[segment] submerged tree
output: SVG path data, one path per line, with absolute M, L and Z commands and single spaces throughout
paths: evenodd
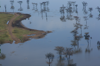
M 21 8 L 22 1 L 18 1 L 19 5 L 20 3 L 20 8 L 17 10 L 22 11 L 23 11 L 22 6 Z
M 67 8 L 63 5 L 64 6 L 60 7 L 60 11 L 61 15 L 60 19 L 62 22 L 66 22 L 66 18 L 64 14 L 65 14 L 65 8 Z
M 14 12 L 15 7 L 13 6 L 14 0 L 9 1 L 11 2 L 11 8 L 9 8 L 13 10 L 13 14 Z
M 46 20 L 48 20 L 47 16 L 48 17 L 49 8 L 48 5 L 49 5 L 49 1 L 44 2 L 40 3 L 41 11 L 41 16 L 43 20 L 43 14 L 45 14 L 46 18 Z
M 100 7 L 97 7 L 99 14 L 97 18 L 99 21 L 100 19 Z
M 70 59 L 70 56 L 73 55 L 73 50 L 72 49 L 74 48 L 66 48 L 65 52 L 64 50 L 64 55 L 68 58 Z
M 7 9 L 6 5 L 5 4 L 4 8 L 5 6 L 5 12 L 7 12 L 6 8 Z
M 89 16 L 91 19 L 93 16 L 91 12 L 93 9 L 91 8 L 89 8 L 90 13 Z
M 97 41 L 97 47 L 99 51 L 100 49 L 100 41 Z
M 87 14 L 88 13 L 86 9 L 87 3 L 88 2 L 82 2 L 83 6 L 83 10 L 84 14 Z
M 30 9 L 29 2 L 29 0 L 27 0 L 27 9 Z
M 83 17 L 86 22 L 86 24 L 84 28 L 84 29 L 88 29 L 89 26 L 87 24 L 88 17 L 86 16 Z
M 88 32 L 86 32 L 84 36 L 85 37 L 85 41 L 86 39 L 88 44 L 86 50 L 84 51 L 90 53 L 92 50 L 92 48 L 90 48 L 91 41 L 88 41 L 92 39 L 92 36 L 91 38 Z
M 78 5 L 76 3 L 75 8 L 76 6 L 76 11 L 75 11 L 78 15 L 78 11 L 77 7 Z
M 49 66 L 51 65 L 49 64 L 51 64 L 54 58 L 54 54 L 50 53 L 48 53 L 45 55 L 46 57 L 49 61 L 46 63 L 50 65 Z
M 61 61 L 62 58 L 63 52 L 64 51 L 64 47 L 57 46 L 57 48 L 56 46 L 54 50 L 56 50 L 59 55 Z
M 65 57 L 67 58 L 68 64 L 67 66 L 76 66 L 76 63 L 73 64 L 73 59 L 70 59 L 70 56 L 73 55 L 73 48 L 66 48 L 66 50 L 64 52 Z

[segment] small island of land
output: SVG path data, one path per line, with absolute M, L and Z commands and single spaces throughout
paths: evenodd
M 46 35 L 46 34 L 52 32 L 50 31 L 45 31 L 47 32 L 43 31 L 37 30 L 27 28 L 23 25 L 22 25 L 21 21 L 25 19 L 30 17 L 32 15 L 26 14 L 17 13 L 11 14 L 13 13 L 7 13 L 1 12 L 0 15 L 0 42 L 1 44 L 6 43 L 12 43 L 14 40 L 16 44 L 19 43 L 20 43 L 30 40 L 32 38 L 37 38 L 35 39 L 42 38 Z

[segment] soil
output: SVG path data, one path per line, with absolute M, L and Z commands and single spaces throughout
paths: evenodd
M 20 16 L 16 13 L 15 13 L 13 18 L 9 21 L 8 26 L 8 31 L 13 41 L 14 39 L 15 43 L 21 42 L 20 41 L 20 39 L 18 39 L 13 35 L 12 30 L 13 29 L 12 25 L 13 21 L 17 18 L 16 17 Z
M 13 17 L 9 22 L 8 25 L 8 29 L 7 27 L 9 34 L 10 35 L 12 40 L 15 41 L 15 44 L 21 43 L 27 41 L 31 39 L 29 38 L 33 38 L 37 39 L 45 37 L 46 34 L 51 33 L 51 31 L 45 31 L 47 32 L 44 31 L 32 29 L 27 28 L 20 22 L 23 20 L 30 17 L 30 15 L 28 14 L 15 13 Z M 16 37 L 14 36 L 16 35 L 13 35 L 12 31 L 14 27 L 18 27 L 19 29 L 23 29 L 31 31 L 37 31 L 35 33 L 31 33 L 35 35 L 34 36 L 30 36 L 24 35 L 23 41 L 22 41 Z M 15 24 L 14 21 L 16 18 L 17 17 L 20 15 L 23 15 L 23 17 L 16 21 L 15 20 Z M 12 43 L 11 41 L 10 43 Z M 3 12 L 2 11 L 2 13 L 3 13 Z M 8 13 L 7 12 L 7 14 L 8 14 Z M 10 12 L 10 14 L 11 14 L 11 13 Z

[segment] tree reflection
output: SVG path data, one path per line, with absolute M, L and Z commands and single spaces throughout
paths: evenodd
M 23 8 L 21 7 L 22 1 L 18 1 L 19 5 L 20 3 L 20 9 L 19 7 L 18 11 L 23 11 Z
M 45 55 L 46 57 L 49 61 L 47 63 L 49 66 L 50 66 L 50 65 L 52 62 L 54 58 L 54 54 L 50 53 L 49 53 Z
M 90 12 L 89 17 L 92 18 L 93 16 L 91 11 L 94 9 L 90 8 L 89 9 Z
M 34 11 L 38 11 L 37 6 L 39 4 L 35 3 L 31 3 L 33 4 L 33 9 Z
M 73 16 L 72 15 L 73 12 L 70 1 L 69 4 L 68 2 L 69 6 L 66 10 L 67 14 L 67 18 L 65 19 L 72 20 L 73 20 Z
M 72 15 L 72 13 L 76 12 L 77 13 L 78 13 L 77 8 L 78 5 L 74 4 L 77 2 L 73 1 L 69 1 L 68 4 L 67 8 L 66 9 L 67 14 L 67 18 L 65 19 L 72 20 L 74 19 Z
M 84 29 L 88 29 L 89 26 L 87 24 L 88 17 L 86 16 L 83 17 L 86 22 L 86 24 L 84 28 Z
M 2 64 L 0 64 L 0 66 L 2 66 Z
M 61 15 L 60 19 L 62 22 L 66 22 L 66 20 L 73 20 L 74 18 L 72 14 L 75 12 L 77 15 L 78 13 L 78 11 L 77 6 L 79 5 L 75 4 L 77 2 L 73 1 L 68 1 L 66 8 L 64 5 L 61 7 L 60 6 L 60 11 Z M 65 17 L 65 12 L 67 15 Z
M 72 56 L 74 52 L 73 53 L 73 48 L 66 48 L 66 50 L 64 52 L 65 57 L 66 57 L 68 62 L 67 66 L 76 66 L 76 64 L 73 64 L 73 59 L 70 58 L 71 54 Z
M 71 55 L 72 56 L 74 52 L 73 48 L 68 48 L 64 49 L 64 47 L 59 46 L 58 45 L 55 49 L 59 55 L 60 58 L 57 62 L 56 66 L 66 66 L 66 60 L 67 62 L 67 66 L 76 66 L 76 63 L 73 64 L 73 59 L 71 59 Z M 61 56 L 64 55 L 64 57 Z M 66 59 L 67 57 L 67 61 Z M 65 57 L 66 57 L 66 58 L 65 59 Z
M 66 48 L 66 50 L 64 52 L 65 58 L 66 56 L 69 60 L 70 58 L 70 56 L 74 54 L 73 53 L 72 48 Z
M 92 36 L 91 38 L 88 32 L 86 32 L 84 36 L 85 37 L 85 41 L 86 39 L 88 44 L 87 47 L 85 51 L 86 52 L 90 53 L 92 50 L 92 48 L 90 48 Z M 89 42 L 89 40 L 90 40 L 90 41 Z
M 83 13 L 86 14 L 88 13 L 86 9 L 87 3 L 88 2 L 82 2 L 83 6 Z
M 0 46 L 0 60 L 4 60 L 6 56 L 2 53 L 1 52 L 1 43 Z
M 98 40 L 97 45 L 98 50 L 100 50 L 100 40 L 99 42 Z
M 11 2 L 11 8 L 13 11 L 14 14 L 14 5 L 13 7 L 14 0 L 9 1 Z
M 43 14 L 45 14 L 46 18 L 47 21 L 48 19 L 47 18 L 47 14 L 49 11 L 48 4 L 49 6 L 49 1 L 44 2 L 40 3 L 41 11 L 41 15 L 43 20 Z
M 73 12 L 75 12 L 75 3 L 77 2 L 73 1 L 71 2 L 73 6 Z
M 64 49 L 64 47 L 57 46 L 57 48 L 56 46 L 54 50 L 56 50 L 59 55 L 59 58 L 61 61 Z
M 60 6 L 60 11 L 61 15 L 60 19 L 62 22 L 66 22 L 66 19 L 64 13 L 65 15 L 65 8 L 64 4 L 61 8 Z
M 81 48 L 79 48 L 79 41 L 82 37 L 82 26 L 79 22 L 77 23 L 77 20 L 76 23 L 77 24 L 74 24 L 75 29 L 72 31 L 70 32 L 73 33 L 74 39 L 75 40 L 70 41 L 73 43 L 70 45 L 74 46 L 73 54 L 74 53 L 80 53 L 81 52 Z M 81 30 L 81 34 L 78 35 L 79 31 L 78 33 L 79 27 Z M 77 17 L 75 17 L 76 20 L 79 18 Z M 77 49 L 76 47 L 77 45 Z
M 58 60 L 57 61 L 57 62 L 56 66 L 65 66 L 64 59 L 64 57 L 61 61 L 60 59 Z
M 27 9 L 30 9 L 29 2 L 29 0 L 27 0 Z
M 76 5 L 76 11 L 75 11 L 78 15 L 78 8 L 77 7 L 78 5 L 76 3 L 75 7 Z
M 7 12 L 6 8 L 7 9 L 6 5 L 5 4 L 4 8 L 5 6 L 5 12 Z
M 99 14 L 97 18 L 99 21 L 100 19 L 100 7 L 97 7 Z

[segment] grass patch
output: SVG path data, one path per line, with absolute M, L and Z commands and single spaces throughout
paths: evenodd
M 7 27 L 7 21 L 8 21 L 15 15 L 11 14 L 0 13 L 0 43 L 2 43 L 6 41 L 10 41 L 8 40 L 12 41 L 12 40 L 8 32 Z
M 14 40 L 10 38 L 12 37 L 10 36 L 8 31 L 7 29 L 9 27 L 7 25 L 7 21 L 8 21 L 15 16 L 12 14 L 0 13 L 0 43 L 11 42 Z M 25 38 L 24 39 L 25 35 L 33 34 L 37 31 L 32 31 L 24 29 L 18 28 L 19 27 L 14 27 L 12 31 L 13 35 L 17 38 L 21 40 L 23 42 Z M 16 20 L 18 20 L 23 17 L 23 15 L 19 15 L 14 21 L 14 24 Z
M 7 21 L 8 21 L 15 15 L 11 14 L 8 14 L 0 13 L 0 30 L 6 30 L 7 26 L 7 23 L 6 25 Z
M 13 32 L 13 36 L 14 35 L 19 39 L 22 41 L 23 41 L 24 37 L 24 35 L 28 35 L 36 32 L 37 31 L 32 31 L 19 28 L 15 27 L 12 32 Z
M 22 15 L 20 15 L 16 18 L 15 19 L 13 23 L 15 23 L 16 20 L 18 20 L 24 16 Z

